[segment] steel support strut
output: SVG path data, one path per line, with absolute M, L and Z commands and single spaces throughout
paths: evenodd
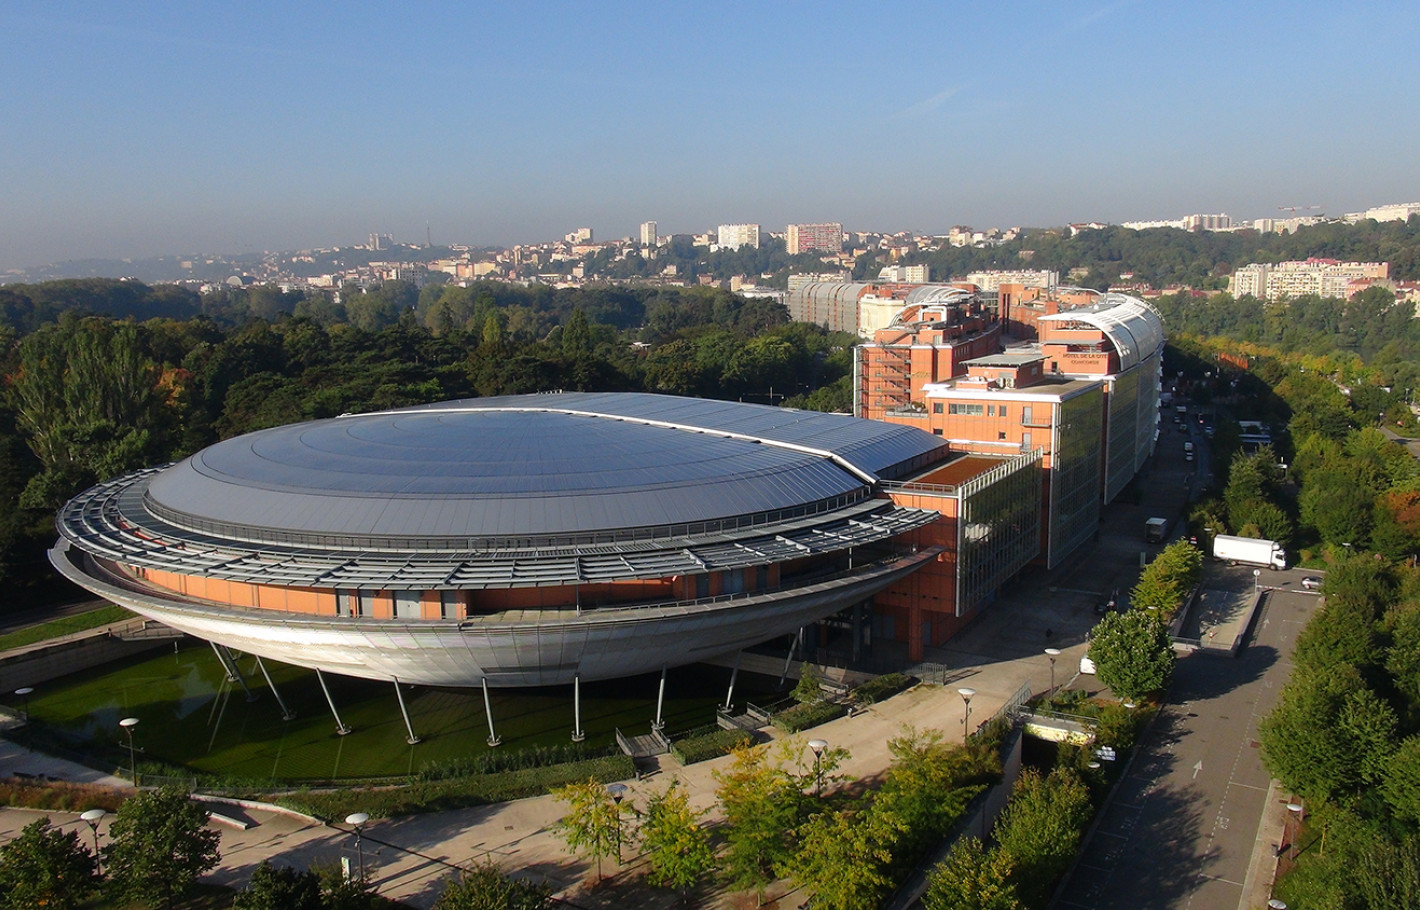
M 295 713 L 288 708 L 271 678 L 260 656 L 256 655 L 257 664 L 274 696 L 282 712 L 282 717 L 283 721 L 290 721 L 296 717 Z
M 256 701 L 256 696 L 249 688 L 234 659 L 227 648 L 214 642 L 209 642 L 223 667 L 228 682 L 238 683 L 244 691 L 247 702 Z
M 496 734 L 491 709 L 491 704 L 486 677 L 482 678 L 482 688 L 486 714 L 489 728 L 489 736 L 486 742 L 491 747 L 495 747 L 501 744 L 501 739 Z
M 344 724 L 339 715 L 324 678 L 319 668 L 317 668 L 316 673 L 318 681 L 334 717 L 336 722 L 336 732 L 340 735 L 345 735 L 351 732 L 351 728 Z
M 574 676 L 574 728 L 571 734 L 571 740 L 575 743 L 579 743 L 585 741 L 585 734 L 582 728 L 580 720 L 580 673 Z
M 414 733 L 398 681 L 396 677 L 393 681 L 398 702 L 407 732 L 407 737 L 406 742 L 410 745 L 414 745 L 420 742 L 420 738 Z
M 742 651 L 736 652 L 730 680 L 724 705 L 723 706 L 723 711 L 728 713 L 732 707 L 732 697 L 737 677 Z
M 663 664 L 658 690 L 655 721 L 653 722 L 652 729 L 656 731 L 661 731 L 664 727 L 663 714 L 663 704 L 666 681 L 667 669 Z

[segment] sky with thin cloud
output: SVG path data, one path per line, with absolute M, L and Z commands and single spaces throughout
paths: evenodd
M 0 269 L 82 258 L 347 246 L 377 231 L 404 241 L 506 245 L 550 239 L 586 225 L 601 239 L 633 235 L 640 221 L 656 220 L 662 233 L 706 231 L 723 222 L 842 222 L 847 230 L 944 232 L 956 223 L 987 227 L 1164 218 L 1224 210 L 1237 218 L 1273 217 L 1290 205 L 1336 214 L 1420 198 L 1420 79 L 1413 75 L 1420 28 L 1413 4 L 1065 2 L 958 3 L 721 2 L 713 3 L 299 3 L 15 2 L 5 4 L 0 104 Z

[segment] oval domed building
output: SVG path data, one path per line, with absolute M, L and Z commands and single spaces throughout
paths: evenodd
M 944 441 L 913 427 L 764 406 L 642 394 L 563 393 L 458 401 L 262 430 L 215 444 L 181 462 L 120 477 L 87 490 L 61 510 L 52 562 L 65 576 L 108 600 L 213 643 L 300 666 L 365 678 L 444 686 L 536 686 L 632 675 L 713 657 L 787 633 L 871 597 L 940 552 L 903 543 L 900 536 L 940 519 L 936 511 L 902 507 L 881 495 L 881 482 L 902 479 L 951 458 Z

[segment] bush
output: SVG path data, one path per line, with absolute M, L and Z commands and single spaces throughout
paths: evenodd
M 751 738 L 746 731 L 735 729 L 726 729 L 687 738 L 673 743 L 670 750 L 672 755 L 684 765 L 688 765 L 722 756 L 741 744 L 750 742 Z
M 114 813 L 125 799 L 119 791 L 95 785 L 30 780 L 11 777 L 0 780 L 0 805 L 55 811 L 81 811 L 91 808 L 101 808 Z
M 865 682 L 855 688 L 852 693 L 853 700 L 860 704 L 869 705 L 885 699 L 897 694 L 913 685 L 915 680 L 906 674 L 893 672 L 879 676 Z
M 416 779 L 423 781 L 434 781 L 531 769 L 592 760 L 619 754 L 616 746 L 590 748 L 584 743 L 564 743 L 550 746 L 538 746 L 513 750 L 492 749 L 474 756 L 444 761 L 427 763 L 417 772 Z
M 788 733 L 796 733 L 827 722 L 842 716 L 847 712 L 843 705 L 825 701 L 813 703 L 797 705 L 774 715 L 772 722 L 776 727 Z
M 631 757 L 619 754 L 549 767 L 532 768 L 464 778 L 424 781 L 407 786 L 380 788 L 347 788 L 325 791 L 308 791 L 284 795 L 275 802 L 326 820 L 338 819 L 357 811 L 367 812 L 373 817 L 388 817 L 477 806 L 544 794 L 556 787 L 593 778 L 605 783 L 634 777 L 635 767 Z

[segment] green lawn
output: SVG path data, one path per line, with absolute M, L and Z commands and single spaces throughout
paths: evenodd
M 120 606 L 110 605 L 92 611 L 60 618 L 48 622 L 0 635 L 0 651 L 10 650 L 70 634 L 133 618 L 134 614 Z

